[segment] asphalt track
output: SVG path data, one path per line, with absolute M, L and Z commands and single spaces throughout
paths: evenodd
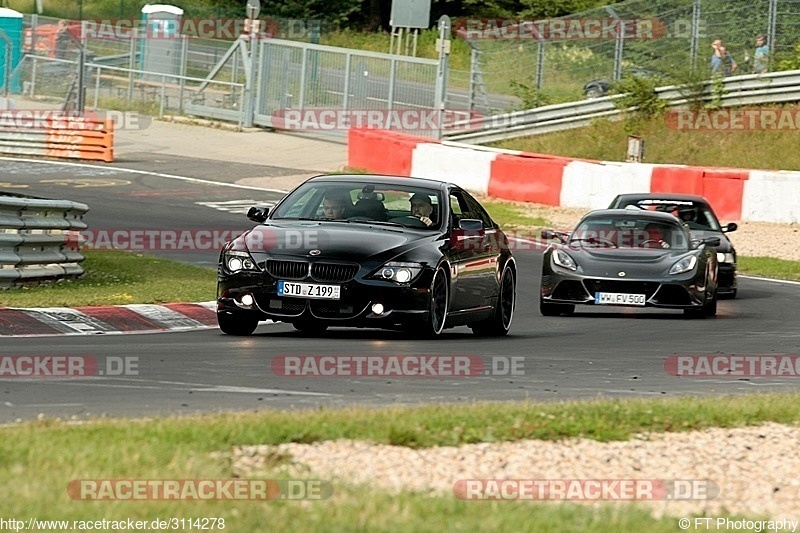
M 800 294 L 800 284 L 740 279 L 739 299 L 720 301 L 717 319 L 686 320 L 680 312 L 651 310 L 618 311 L 594 307 L 570 317 L 541 317 L 536 306 L 541 253 L 531 250 L 515 251 L 519 267 L 518 303 L 510 336 L 494 340 L 474 337 L 466 327 L 449 330 L 436 341 L 413 340 L 400 333 L 375 330 L 331 329 L 323 338 L 305 338 L 288 325 L 263 323 L 251 338 L 223 336 L 218 330 L 135 335 L 22 338 L 3 338 L 0 355 L 90 356 L 102 365 L 116 358 L 137 358 L 137 375 L 72 378 L 0 378 L 0 422 L 45 416 L 121 416 L 357 405 L 373 406 L 471 402 L 481 400 L 564 400 L 603 397 L 652 397 L 797 390 L 798 378 L 675 378 L 664 369 L 665 360 L 671 355 L 767 355 L 800 353 L 800 336 L 793 313 Z M 112 169 L 105 166 L 65 166 L 61 164 L 0 160 L 0 190 L 86 202 L 92 210 L 86 219 L 91 228 L 242 229 L 250 226 L 241 214 L 199 203 L 244 201 L 271 202 L 281 193 Z M 289 377 L 276 375 L 271 366 L 277 357 L 293 356 L 444 355 L 480 357 L 487 369 L 520 357 L 517 375 L 481 375 L 456 377 Z M 185 176 L 231 182 L 243 177 L 294 174 L 295 169 L 229 164 L 203 160 L 174 161 Z M 213 266 L 217 250 L 180 253 L 161 251 L 159 255 Z

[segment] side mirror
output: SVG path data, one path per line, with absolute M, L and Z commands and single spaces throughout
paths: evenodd
M 459 222 L 459 229 L 467 231 L 479 231 L 485 229 L 482 221 L 478 219 L 461 219 Z
M 729 223 L 723 228 L 723 232 L 727 233 L 728 232 L 732 232 L 737 230 L 738 229 L 738 225 L 736 223 L 732 222 L 730 223 Z
M 548 229 L 546 229 L 541 231 L 541 238 L 544 240 L 556 239 L 561 242 L 566 243 L 567 235 L 563 233 Z
M 256 207 L 251 207 L 247 213 L 247 218 L 255 222 L 261 223 L 265 222 L 269 213 L 269 208 L 267 207 L 260 208 Z

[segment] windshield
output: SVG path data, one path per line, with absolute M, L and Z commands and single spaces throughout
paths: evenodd
M 645 217 L 630 217 L 595 217 L 582 221 L 570 237 L 568 244 L 574 246 L 597 248 L 645 249 L 668 249 L 687 250 L 689 245 L 684 232 L 678 225 Z
M 336 222 L 381 224 L 428 229 L 435 229 L 439 227 L 441 199 L 440 192 L 436 190 L 395 184 L 375 184 L 364 181 L 344 182 L 311 181 L 301 186 L 287 196 L 270 216 L 270 220 L 314 220 Z
M 645 210 L 665 212 L 672 214 L 678 218 L 691 230 L 706 230 L 721 231 L 720 225 L 712 210 L 706 205 L 687 200 L 655 199 L 646 199 L 642 200 L 634 200 L 631 204 L 620 206 L 629 209 L 636 208 Z

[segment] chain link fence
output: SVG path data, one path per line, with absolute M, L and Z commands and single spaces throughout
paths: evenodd
M 524 100 L 541 104 L 574 101 L 584 98 L 584 87 L 587 82 L 600 79 L 616 80 L 633 70 L 664 74 L 668 77 L 690 73 L 710 76 L 711 44 L 715 39 L 722 39 L 738 65 L 735 75 L 752 73 L 752 63 L 745 61 L 745 51 L 752 62 L 757 34 L 765 34 L 769 48 L 769 71 L 800 69 L 800 2 L 792 0 L 629 0 L 624 2 L 540 23 L 534 27 L 545 31 L 524 31 L 524 25 L 512 25 L 504 31 L 492 26 L 490 21 L 474 21 L 472 35 L 462 33 L 476 52 L 477 60 L 473 67 L 473 77 L 480 76 L 488 94 L 514 94 Z M 591 34 L 588 30 L 625 22 L 625 32 Z M 637 31 L 637 25 L 653 31 Z

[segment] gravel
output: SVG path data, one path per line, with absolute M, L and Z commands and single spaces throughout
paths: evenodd
M 728 235 L 734 246 L 738 255 L 756 257 L 770 257 L 782 259 L 800 261 L 800 224 L 782 224 L 774 223 L 725 220 L 720 223 L 737 222 L 739 228 Z M 543 218 L 551 224 L 551 229 L 566 231 L 571 231 L 580 219 L 589 210 L 583 209 L 556 207 L 519 202 L 509 202 L 517 207 L 530 216 Z M 538 233 L 528 232 L 531 239 L 538 239 Z M 526 231 L 519 231 L 518 235 L 523 236 Z M 480 197 L 481 202 L 486 197 Z
M 641 434 L 628 441 L 603 443 L 585 439 L 571 439 L 557 442 L 531 440 L 419 449 L 342 440 L 305 444 L 236 446 L 232 453 L 234 475 L 245 477 L 270 474 L 275 457 L 288 456 L 290 461 L 277 467 L 279 471 L 302 478 L 316 477 L 336 484 L 365 485 L 393 493 L 402 490 L 454 497 L 453 486 L 458 480 L 473 479 L 553 480 L 574 479 L 610 480 L 642 479 L 647 480 L 710 480 L 719 487 L 719 494 L 712 499 L 703 499 L 638 502 L 650 508 L 654 516 L 684 517 L 688 515 L 766 517 L 777 520 L 800 518 L 800 456 L 797 452 L 800 431 L 798 427 L 770 423 L 742 428 L 713 428 L 694 432 Z M 602 505 L 610 502 L 582 501 L 586 505 Z

